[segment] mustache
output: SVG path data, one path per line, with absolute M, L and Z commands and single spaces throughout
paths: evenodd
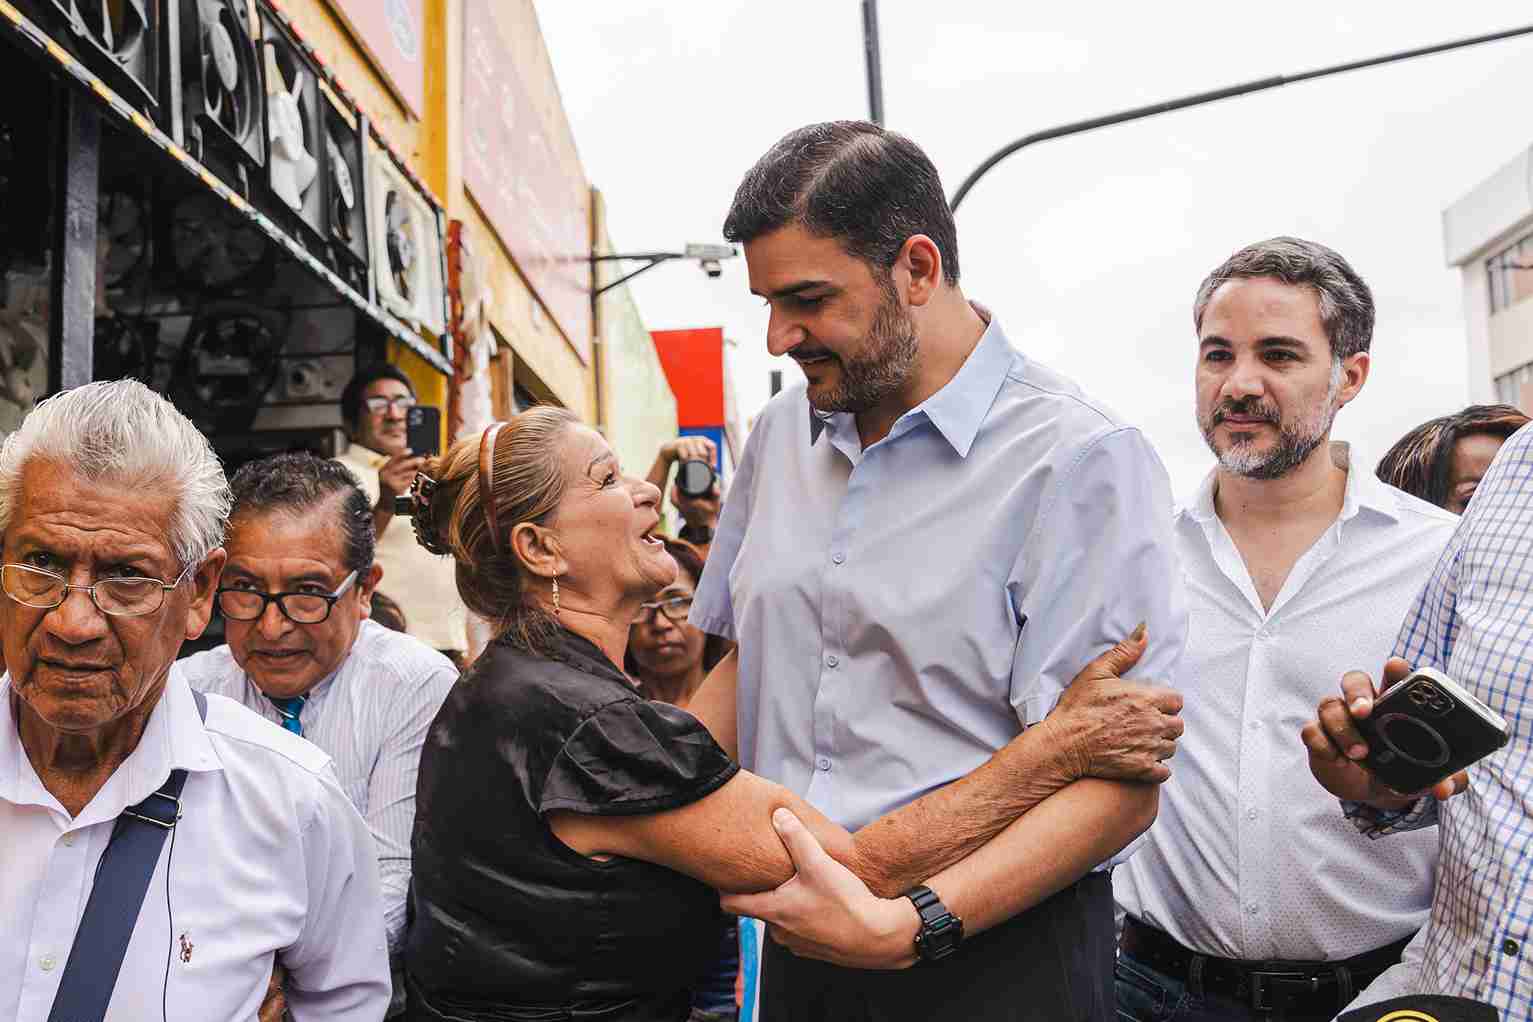
M 1215 409 L 1210 420 L 1213 425 L 1217 426 L 1231 416 L 1239 416 L 1258 419 L 1276 425 L 1281 425 L 1281 416 L 1277 410 L 1267 407 L 1254 397 L 1235 401 L 1226 401 Z

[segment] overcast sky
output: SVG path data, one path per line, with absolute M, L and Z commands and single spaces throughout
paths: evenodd
M 1459 408 L 1468 398 L 1459 273 L 1444 265 L 1440 212 L 1532 142 L 1533 40 L 1518 39 L 1282 89 L 1030 148 L 990 172 L 959 209 L 958 231 L 965 292 L 996 310 L 1016 347 L 1062 371 L 1151 436 L 1183 496 L 1212 463 L 1193 422 L 1191 296 L 1202 277 L 1237 247 L 1277 233 L 1324 241 L 1345 255 L 1374 289 L 1379 311 L 1372 376 L 1360 398 L 1340 414 L 1335 431 L 1370 468 L 1401 433 L 1426 418 Z M 886 125 L 912 137 L 934 159 L 949 193 L 988 154 L 1016 137 L 1061 123 L 1273 74 L 1288 73 L 1533 22 L 1533 9 L 1522 3 L 1336 5 L 1298 0 L 1282 5 L 1100 3 L 1052 5 L 953 0 L 935 4 L 883 0 L 880 6 Z M 538 12 L 587 174 L 606 195 L 617 246 L 648 251 L 717 239 L 741 174 L 782 134 L 807 122 L 867 116 L 859 0 L 629 0 L 599 3 L 537 0 Z M 653 269 L 632 286 L 650 328 L 721 325 L 736 343 L 730 356 L 745 409 L 753 413 L 766 400 L 769 369 L 801 379 L 793 363 L 764 352 L 765 308 L 749 294 L 743 258 L 710 281 L 692 264 Z

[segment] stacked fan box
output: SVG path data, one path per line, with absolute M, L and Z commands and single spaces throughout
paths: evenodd
M 373 136 L 363 115 L 327 85 L 328 76 L 272 4 L 262 0 L 19 0 L 24 13 L 219 178 L 248 199 L 355 290 L 413 327 L 440 336 L 445 328 L 443 225 L 439 211 Z M 202 205 L 172 219 L 204 219 L 228 213 Z M 197 272 L 195 253 L 184 260 Z

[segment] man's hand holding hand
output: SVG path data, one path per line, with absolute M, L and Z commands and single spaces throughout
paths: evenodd
M 1133 634 L 1088 664 L 1077 674 L 1054 708 L 1038 726 L 1051 729 L 1069 757 L 1072 779 L 1091 777 L 1118 781 L 1162 783 L 1171 776 L 1165 761 L 1174 755 L 1176 740 L 1183 734 L 1183 723 L 1179 715 L 1184 703 L 1179 693 L 1167 687 L 1122 679 L 1121 675 L 1139 661 L 1147 647 L 1146 627 L 1142 623 Z
M 1379 781 L 1363 762 L 1370 751 L 1355 722 L 1371 715 L 1378 693 L 1370 677 L 1364 672 L 1352 671 L 1343 676 L 1340 696 L 1327 696 L 1317 707 L 1317 718 L 1304 726 L 1300 734 L 1308 749 L 1310 768 L 1317 781 L 1330 793 L 1346 801 L 1365 803 L 1383 810 L 1396 811 L 1412 806 L 1422 793 L 1404 794 L 1393 791 Z M 1442 801 L 1468 788 L 1467 772 L 1461 771 L 1433 786 L 1430 793 Z M 1384 666 L 1385 689 L 1411 674 L 1412 667 L 1400 658 L 1391 658 Z
M 856 969 L 899 969 L 911 966 L 917 959 L 913 943 L 921 922 L 914 906 L 907 898 L 878 899 L 852 872 L 829 856 L 799 819 L 784 807 L 773 812 L 772 823 L 795 865 L 796 875 L 773 890 L 756 894 L 726 895 L 720 900 L 724 911 L 765 921 L 771 938 L 794 954 Z

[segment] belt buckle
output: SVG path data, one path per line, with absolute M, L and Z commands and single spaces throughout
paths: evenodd
M 1250 1007 L 1253 1011 L 1268 1012 L 1276 1010 L 1276 1005 L 1270 1003 L 1270 984 L 1277 982 L 1290 982 L 1307 983 L 1311 992 L 1319 992 L 1319 978 L 1301 972 L 1256 970 L 1247 974 L 1250 984 Z

